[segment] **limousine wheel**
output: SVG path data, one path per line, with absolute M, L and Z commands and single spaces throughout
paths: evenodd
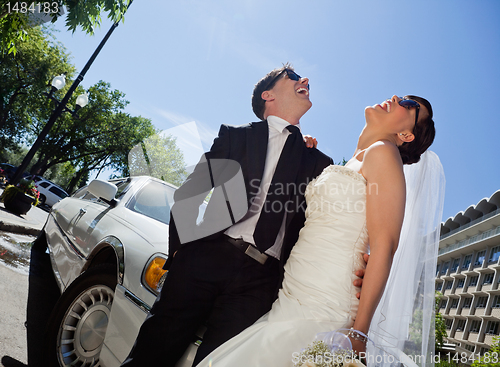
M 117 283 L 116 268 L 112 265 L 99 265 L 88 270 L 75 280 L 61 296 L 53 312 L 49 321 L 47 364 L 54 367 L 65 366 L 100 366 L 99 357 L 104 340 L 107 328 L 114 296 L 114 291 Z

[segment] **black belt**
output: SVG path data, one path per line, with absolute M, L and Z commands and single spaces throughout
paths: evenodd
M 269 257 L 269 256 L 265 254 L 260 252 L 255 246 L 250 243 L 246 242 L 242 239 L 235 239 L 226 235 L 227 241 L 232 244 L 247 255 L 258 262 L 263 265 L 265 264 Z

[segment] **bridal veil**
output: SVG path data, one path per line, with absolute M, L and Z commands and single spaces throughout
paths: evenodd
M 394 257 L 391 270 L 384 293 L 372 320 L 369 336 L 374 343 L 368 346 L 367 360 L 368 366 L 386 367 L 399 365 L 398 361 L 409 367 L 414 366 L 428 367 L 434 365 L 434 339 L 435 275 L 444 198 L 445 180 L 443 168 L 437 155 L 431 151 L 426 151 L 418 163 L 404 166 L 407 191 L 405 214 L 399 245 Z

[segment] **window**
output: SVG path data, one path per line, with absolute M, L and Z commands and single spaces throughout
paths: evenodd
M 495 308 L 500 308 L 500 297 L 499 295 L 495 295 L 494 299 L 493 300 L 492 307 Z
M 450 261 L 449 261 L 445 263 L 444 264 L 441 270 L 441 274 L 446 274 L 448 270 L 450 263 Z
M 466 298 L 464 299 L 463 308 L 466 309 L 470 309 L 471 304 L 472 302 L 472 298 Z
M 115 195 L 115 199 L 118 199 L 124 195 L 130 186 L 131 180 L 129 179 L 124 179 L 120 180 L 116 180 L 110 181 L 117 186 L 117 191 Z
M 470 268 L 469 267 L 469 266 L 472 260 L 472 254 L 468 255 L 465 258 L 461 268 L 464 269 Z
M 464 278 L 460 278 L 458 281 L 457 288 L 463 288 L 464 286 L 465 280 Z
M 490 254 L 489 261 L 490 263 L 497 262 L 500 256 L 500 246 L 497 246 L 492 249 Z
M 477 253 L 476 260 L 474 264 L 475 266 L 479 266 L 483 264 L 485 258 L 486 250 L 484 250 Z
M 98 199 L 87 190 L 88 188 L 88 186 L 84 186 L 75 192 L 73 195 L 74 198 L 85 200 L 93 202 L 97 202 Z
M 471 332 L 478 333 L 480 328 L 481 321 L 479 320 L 473 320 L 471 324 L 470 331 Z
M 451 271 L 452 272 L 456 272 L 458 268 L 460 261 L 459 257 L 458 259 L 455 259 L 452 266 Z
M 439 271 L 440 265 L 439 263 L 436 267 L 436 276 L 440 275 L 439 274 Z
M 500 322 L 490 321 L 487 324 L 485 333 L 487 334 L 498 335 L 499 328 L 500 324 Z
M 479 297 L 477 303 L 476 308 L 485 308 L 486 306 L 487 301 L 488 297 L 486 296 L 482 297 Z
M 166 224 L 169 224 L 170 214 L 170 207 L 169 202 L 173 202 L 173 195 L 174 189 L 167 186 L 159 182 L 153 181 L 149 181 L 137 194 L 128 206 L 131 210 L 157 220 Z
M 445 326 L 446 324 L 446 329 L 449 330 L 450 330 L 453 322 L 453 319 L 446 319 Z
M 487 273 L 489 274 L 485 274 L 482 284 L 484 285 L 487 284 L 492 284 L 494 275 L 494 273 Z
M 475 347 L 473 346 L 475 345 L 464 344 L 464 348 L 469 351 L 472 352 L 474 352 Z
M 458 319 L 458 323 L 457 326 L 456 331 L 464 331 L 465 325 L 466 320 L 464 319 L 460 319 L 459 321 Z
M 44 188 L 46 188 L 51 184 L 47 182 L 42 182 L 38 184 L 40 186 Z
M 478 276 L 474 276 L 470 278 L 469 286 L 476 286 L 478 282 Z
M 51 192 L 58 196 L 58 197 L 63 198 L 67 197 L 68 195 L 67 193 L 57 187 L 53 186 L 48 190 Z
M 452 300 L 451 308 L 456 309 L 458 306 L 459 299 L 457 298 L 456 298 Z
M 439 291 L 442 289 L 443 285 L 443 284 L 444 283 L 440 282 L 436 284 L 436 290 Z
M 442 301 L 441 299 L 440 309 L 442 309 L 446 307 L 447 301 L 448 300 L 443 299 Z
M 445 284 L 445 290 L 448 290 L 452 288 L 452 283 L 454 282 L 450 281 L 446 281 Z

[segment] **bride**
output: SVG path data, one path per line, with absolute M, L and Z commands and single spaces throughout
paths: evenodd
M 390 270 L 400 239 L 407 195 L 403 165 L 416 163 L 434 140 L 435 132 L 432 108 L 427 100 L 414 96 L 399 97 L 394 96 L 390 99 L 365 109 L 365 124 L 353 156 L 345 166 L 329 166 L 307 186 L 305 195 L 307 203 L 306 222 L 286 264 L 282 288 L 270 311 L 254 324 L 221 346 L 204 359 L 198 366 L 274 366 L 293 366 L 293 356 L 312 341 L 316 334 L 341 328 L 353 328 L 350 337 L 355 353 L 364 352 L 366 348 L 364 334 L 368 334 L 375 313 L 377 324 L 372 329 L 380 328 L 386 320 L 380 320 L 381 310 L 376 311 L 387 284 L 389 289 L 394 279 L 392 272 L 406 270 L 400 261 Z M 364 266 L 363 255 L 369 248 L 370 253 L 360 299 L 356 298 L 357 289 L 353 285 L 354 271 Z M 393 330 L 377 330 L 377 335 L 388 336 Z M 389 313 L 387 320 L 397 316 Z M 410 223 L 416 227 L 421 227 L 419 223 Z M 415 258 L 406 260 L 417 262 Z M 437 202 L 429 205 L 439 206 Z

